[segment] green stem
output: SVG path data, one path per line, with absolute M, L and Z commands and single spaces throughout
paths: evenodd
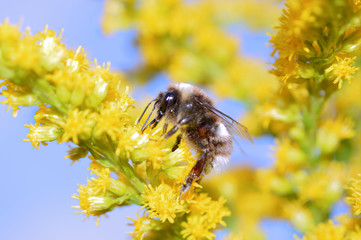
M 114 169 L 114 170 L 124 174 L 137 191 L 140 193 L 144 192 L 144 183 L 137 177 L 135 172 L 134 170 L 127 162 L 123 161 L 117 157 L 113 151 L 107 151 L 107 149 L 99 148 L 98 146 L 90 144 L 91 143 L 84 143 L 84 144 L 97 162 L 106 167 L 110 167 Z
M 319 157 L 319 153 L 315 151 L 318 123 L 321 111 L 324 105 L 325 99 L 325 98 L 320 96 L 316 96 L 311 94 L 308 108 L 304 107 L 303 110 L 304 115 L 303 122 L 305 127 L 306 137 L 305 141 L 302 145 L 304 148 L 304 150 L 308 156 L 309 156 L 311 165 L 315 165 L 316 164 Z
M 120 164 L 121 172 L 125 174 L 125 175 L 131 183 L 137 190 L 140 193 L 144 192 L 145 188 L 144 187 L 144 182 L 139 179 L 136 174 L 133 168 L 127 163 L 124 163 L 124 162 Z

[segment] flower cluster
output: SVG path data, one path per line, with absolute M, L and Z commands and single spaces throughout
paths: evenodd
M 361 229 L 357 227 L 353 229 L 348 229 L 347 226 L 341 225 L 336 225 L 330 220 L 326 223 L 321 223 L 314 228 L 313 231 L 305 235 L 302 239 L 296 236 L 296 240 L 350 240 L 356 240 L 361 238 Z
M 123 75 L 111 72 L 109 64 L 98 65 L 96 60 L 92 64 L 87 58 L 81 46 L 75 51 L 68 50 L 61 42 L 61 36 L 45 27 L 44 31 L 33 35 L 27 30 L 23 33 L 15 26 L 5 21 L 0 27 L 0 73 L 1 85 L 4 89 L 1 94 L 7 98 L 3 103 L 13 107 L 15 117 L 19 106 L 38 106 L 34 124 L 25 125 L 30 129 L 25 142 L 31 142 L 34 148 L 39 148 L 40 144 L 46 145 L 50 141 L 61 143 L 71 142 L 76 146 L 70 149 L 67 158 L 76 161 L 87 156 L 92 160 L 89 168 L 94 176 L 88 180 L 86 185 L 79 185 L 78 194 L 72 196 L 79 201 L 79 206 L 74 207 L 87 216 L 100 217 L 116 207 L 132 204 L 141 205 L 147 213 L 134 222 L 135 231 L 132 235 L 141 238 L 146 235 L 158 234 L 172 228 L 176 236 L 178 228 L 182 229 L 182 236 L 187 239 L 198 239 L 198 236 L 205 236 L 210 239 L 214 236 L 213 231 L 219 226 L 226 226 L 223 218 L 230 215 L 223 199 L 213 200 L 205 195 L 201 195 L 192 187 L 181 201 L 178 197 L 181 185 L 195 163 L 197 157 L 192 155 L 188 146 L 182 142 L 176 150 L 172 152 L 172 141 L 164 141 L 159 128 L 142 133 L 139 126 L 135 125 L 132 109 L 136 101 L 128 93 L 128 87 Z M 204 230 L 197 232 L 192 230 L 195 225 Z
M 356 239 L 360 238 L 359 229 L 335 226 L 332 222 L 325 224 L 334 204 L 342 199 L 345 195 L 344 187 L 349 178 L 360 172 L 360 146 L 361 132 L 359 117 L 361 112 L 360 97 L 360 86 L 359 59 L 361 36 L 358 31 L 361 20 L 359 10 L 353 1 L 324 1 L 314 0 L 306 1 L 288 0 L 279 25 L 274 29 L 274 33 L 270 35 L 270 43 L 274 51 L 272 55 L 275 59 L 271 73 L 277 77 L 279 82 L 276 92 L 270 88 L 266 98 L 259 98 L 251 111 L 244 117 L 243 122 L 253 135 L 272 134 L 275 138 L 275 144 L 272 148 L 275 161 L 273 167 L 269 169 L 245 170 L 234 170 L 209 181 L 206 185 L 206 190 L 228 197 L 232 210 L 241 204 L 248 207 L 241 208 L 234 214 L 232 222 L 239 222 L 238 229 L 250 239 L 260 238 L 258 220 L 265 216 L 287 218 L 300 232 L 310 232 L 302 239 Z M 355 214 L 359 214 L 358 205 L 360 198 L 358 194 L 358 180 L 354 180 L 351 185 L 351 196 L 347 199 L 353 208 Z M 254 205 L 254 198 L 268 199 L 261 202 L 266 206 Z M 236 181 L 235 179 L 241 175 L 249 176 Z M 223 185 L 231 185 L 225 189 Z M 345 84 L 346 79 L 350 84 Z

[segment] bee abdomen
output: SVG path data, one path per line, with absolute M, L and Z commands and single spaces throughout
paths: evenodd
M 206 171 L 212 170 L 218 171 L 228 166 L 232 151 L 233 151 L 233 146 L 232 137 L 233 136 L 229 135 L 227 136 L 219 137 L 214 139 L 210 145 L 211 145 L 210 149 L 209 150 L 209 165 L 206 169 Z

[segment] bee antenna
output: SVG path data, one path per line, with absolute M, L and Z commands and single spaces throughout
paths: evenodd
M 136 124 L 137 126 L 140 122 L 140 121 L 147 110 L 150 104 L 156 100 L 157 99 L 154 99 L 150 101 L 146 107 L 138 120 Z
M 152 110 L 148 116 L 141 129 L 142 132 L 152 123 L 154 122 L 149 123 L 147 127 L 146 125 L 147 123 L 155 109 L 155 107 L 156 103 L 155 103 Z
M 145 128 L 144 126 L 146 123 L 143 125 L 142 130 L 141 128 L 142 134 L 150 125 L 155 124 L 151 127 L 153 128 L 158 124 L 160 120 L 163 115 L 157 115 Z

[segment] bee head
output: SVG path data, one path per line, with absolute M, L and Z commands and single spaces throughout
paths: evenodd
M 159 102 L 157 103 L 158 115 L 164 116 L 166 113 L 166 112 L 171 110 L 174 109 L 175 106 L 177 101 L 178 95 L 178 94 L 176 91 L 172 90 L 168 90 L 168 91 L 158 96 L 159 98 Z
M 168 91 L 159 93 L 157 97 L 149 103 L 138 121 L 138 123 L 147 109 L 150 104 L 155 101 L 155 103 L 153 109 L 146 120 L 142 128 L 142 132 L 151 125 L 152 128 L 156 127 L 159 122 L 166 114 L 170 112 L 174 112 L 174 110 L 178 100 L 178 92 L 174 89 L 169 89 Z M 155 109 L 157 109 L 157 115 L 147 126 L 147 123 L 150 117 Z

